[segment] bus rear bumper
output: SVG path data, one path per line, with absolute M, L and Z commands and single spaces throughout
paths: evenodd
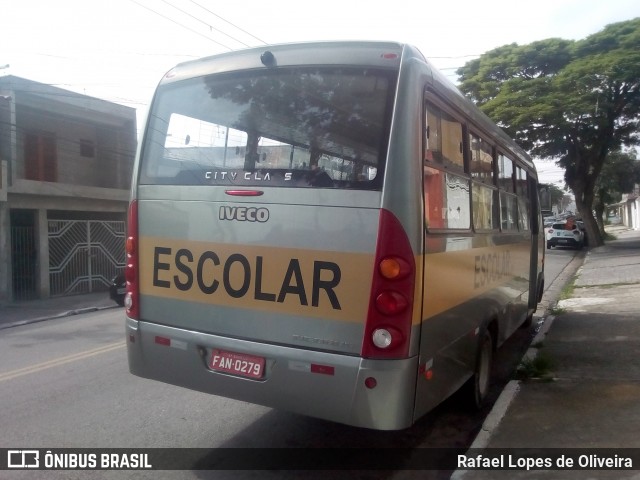
M 417 357 L 399 360 L 370 360 L 354 356 L 266 344 L 189 331 L 127 318 L 126 330 L 129 370 L 134 375 L 204 392 L 359 427 L 383 430 L 396 430 L 409 427 L 413 422 L 416 374 L 418 370 Z M 265 358 L 264 373 L 260 379 L 247 378 L 211 370 L 210 361 L 214 349 Z

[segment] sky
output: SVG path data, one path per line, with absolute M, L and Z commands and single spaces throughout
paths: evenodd
M 286 0 L 91 0 L 0 0 L 3 21 L 0 30 L 0 76 L 10 74 L 136 108 L 140 125 L 159 79 L 173 66 L 183 61 L 253 46 L 301 41 L 328 40 L 391 40 L 414 44 L 439 69 L 455 83 L 455 70 L 486 51 L 510 43 L 524 44 L 553 37 L 578 40 L 601 30 L 608 24 L 640 17 L 640 2 L 636 0 L 549 0 L 526 1 L 506 0 L 461 1 L 409 0 L 378 1 L 324 0 L 317 2 Z M 541 182 L 563 186 L 562 170 L 551 161 L 537 162 Z

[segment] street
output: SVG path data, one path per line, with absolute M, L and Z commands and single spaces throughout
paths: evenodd
M 193 447 L 210 449 L 223 447 L 342 448 L 388 448 L 469 447 L 491 407 L 476 414 L 468 414 L 455 396 L 446 401 L 411 428 L 397 433 L 364 430 L 291 414 L 142 379 L 129 374 L 125 349 L 123 309 L 116 308 L 2 330 L 0 334 L 0 416 L 1 448 L 120 448 Z M 535 321 L 532 329 L 522 329 L 498 351 L 491 400 L 495 402 L 503 386 L 509 379 L 532 338 Z M 102 472 L 106 478 L 284 478 L 281 471 L 253 471 L 131 472 Z M 547 249 L 546 280 L 547 289 L 578 252 L 571 250 Z M 351 471 L 350 478 L 448 478 L 451 472 L 398 471 L 394 472 L 370 472 L 359 477 Z M 7 478 L 91 478 L 92 472 L 64 471 L 3 472 Z M 310 472 L 291 472 L 285 478 L 317 478 Z M 325 476 L 316 472 L 318 478 Z

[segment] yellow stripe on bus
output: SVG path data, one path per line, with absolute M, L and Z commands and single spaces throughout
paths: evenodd
M 371 285 L 373 255 L 349 252 L 320 251 L 262 246 L 224 244 L 155 237 L 141 237 L 139 251 L 143 252 L 139 260 L 140 272 L 140 290 L 141 294 L 224 306 L 245 308 L 346 321 L 365 322 Z
M 500 246 L 479 248 L 427 254 L 425 260 L 423 307 L 423 317 L 427 319 L 456 307 L 494 289 L 501 289 L 503 293 L 515 299 L 526 293 L 528 287 L 530 246 L 522 243 Z
M 365 322 L 371 288 L 373 255 L 360 253 L 323 251 L 260 246 L 222 244 L 156 237 L 141 237 L 140 242 L 140 292 L 145 295 L 216 305 L 251 309 L 352 322 Z M 523 243 L 436 253 L 425 255 L 423 292 L 420 292 L 420 282 L 416 282 L 413 322 L 415 324 L 463 304 L 497 287 L 515 300 L 527 292 L 529 271 L 529 246 Z M 421 275 L 422 256 L 416 256 L 417 278 Z M 422 297 L 422 312 L 419 307 Z

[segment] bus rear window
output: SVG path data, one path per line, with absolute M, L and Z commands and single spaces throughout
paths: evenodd
M 363 189 L 380 189 L 396 79 L 395 72 L 358 68 L 280 68 L 276 70 L 211 75 L 169 84 L 159 89 L 152 108 L 143 152 L 139 183 L 144 184 L 263 186 Z

